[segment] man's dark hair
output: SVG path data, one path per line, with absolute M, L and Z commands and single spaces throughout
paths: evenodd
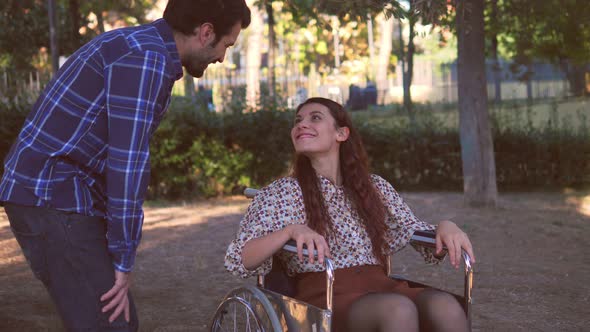
M 173 29 L 186 35 L 191 35 L 196 27 L 204 23 L 212 23 L 217 41 L 222 37 L 230 32 L 231 28 L 239 21 L 243 29 L 249 26 L 251 18 L 250 10 L 244 0 L 169 0 L 165 10 L 163 16 L 166 21 Z

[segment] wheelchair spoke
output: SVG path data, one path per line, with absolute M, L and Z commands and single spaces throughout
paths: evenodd
M 212 332 L 232 331 L 237 332 L 272 332 L 277 331 L 277 325 L 280 329 L 280 324 L 277 319 L 272 307 L 263 293 L 255 288 L 243 287 L 230 292 L 219 306 L 212 322 L 211 329 Z
M 237 310 L 236 306 L 238 305 L 234 304 L 233 305 L 234 312 L 233 317 L 234 323 L 234 327 L 233 331 L 237 331 Z
M 250 314 L 246 309 L 246 328 L 248 332 L 252 331 L 251 330 L 250 325 Z

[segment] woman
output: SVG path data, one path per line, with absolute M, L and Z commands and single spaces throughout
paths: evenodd
M 462 248 L 475 260 L 470 240 L 452 221 L 443 221 L 434 226 L 418 220 L 390 184 L 377 175 L 369 174 L 367 157 L 359 135 L 355 130 L 348 115 L 340 104 L 324 98 L 310 98 L 298 107 L 291 136 L 296 153 L 291 176 L 280 179 L 261 190 L 254 199 L 241 223 L 238 235 L 228 248 L 225 263 L 228 270 L 242 277 L 269 273 L 273 257 L 290 238 L 297 242 L 298 254 L 294 255 L 280 251 L 279 257 L 296 281 L 295 298 L 325 308 L 325 280 L 323 262 L 325 257 L 332 258 L 335 268 L 333 331 L 411 331 L 426 330 L 449 331 L 467 331 L 467 322 L 464 312 L 455 298 L 444 292 L 420 288 L 410 288 L 407 283 L 393 280 L 384 274 L 386 256 L 404 247 L 416 230 L 436 230 L 436 254 L 427 249 L 419 249 L 427 262 L 438 263 L 444 258 L 442 250 L 443 244 L 447 246 L 451 264 L 458 268 Z M 304 244 L 311 249 L 318 249 L 318 259 L 302 257 L 302 249 Z

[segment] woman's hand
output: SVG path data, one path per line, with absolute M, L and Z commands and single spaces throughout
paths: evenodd
M 291 224 L 286 227 L 290 238 L 296 241 L 297 245 L 297 250 L 300 261 L 303 261 L 303 245 L 306 244 L 309 255 L 309 261 L 312 265 L 315 259 L 313 254 L 314 248 L 317 250 L 318 256 L 318 262 L 323 265 L 324 261 L 324 257 L 330 257 L 329 249 L 328 245 L 323 236 L 313 230 L 306 225 L 300 224 Z
M 447 248 L 451 264 L 457 269 L 462 256 L 462 249 L 466 251 L 471 258 L 471 262 L 475 263 L 475 257 L 473 253 L 472 245 L 467 235 L 451 221 L 446 220 L 440 222 L 436 230 L 436 254 L 441 254 L 444 244 Z

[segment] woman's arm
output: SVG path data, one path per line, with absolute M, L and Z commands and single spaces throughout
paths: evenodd
M 265 261 L 271 257 L 274 253 L 281 249 L 284 244 L 289 240 L 289 235 L 286 227 L 280 230 L 258 238 L 252 239 L 245 243 L 242 253 L 242 263 L 247 270 L 253 270 L 260 266 Z
M 291 224 L 280 230 L 261 237 L 250 240 L 245 243 L 242 253 L 242 262 L 245 268 L 249 270 L 253 270 L 260 266 L 265 261 L 270 258 L 273 254 L 282 248 L 286 242 L 292 239 L 296 240 L 299 259 L 303 262 L 303 245 L 305 244 L 311 253 L 317 248 L 318 256 L 318 262 L 323 265 L 324 257 L 330 257 L 329 249 L 324 237 L 312 230 L 308 226 L 301 224 Z M 312 254 L 309 258 L 310 264 L 314 263 L 315 259 Z

